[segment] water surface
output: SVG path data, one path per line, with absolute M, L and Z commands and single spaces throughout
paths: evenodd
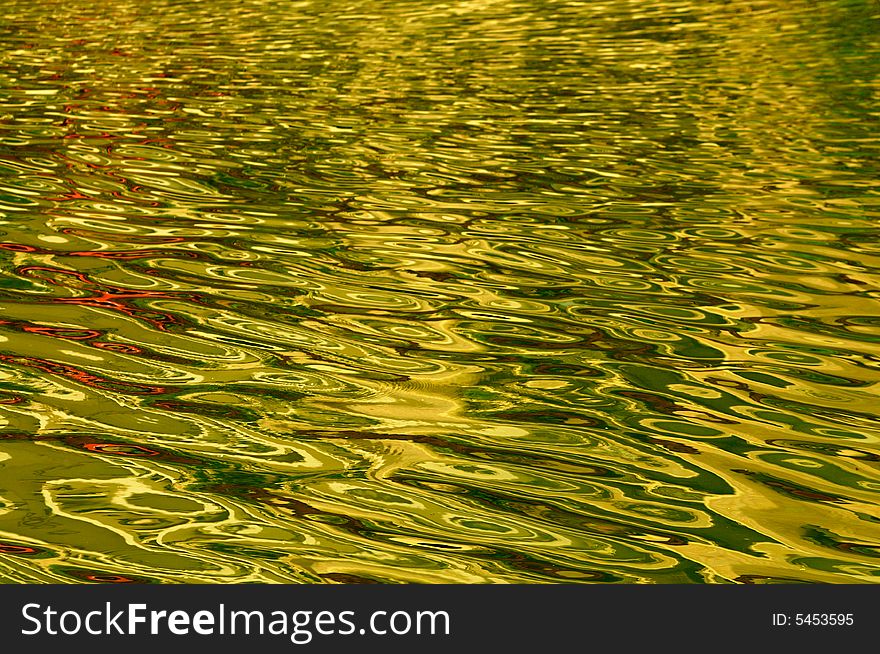
M 880 149 L 880 8 L 875 1 L 483 0 L 182 1 L 6 1 L 0 37 L 0 577 L 4 582 L 401 582 L 658 583 L 871 582 L 880 574 L 880 290 Z

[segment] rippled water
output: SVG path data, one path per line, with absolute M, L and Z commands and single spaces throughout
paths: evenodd
M 0 576 L 6 582 L 864 582 L 880 576 L 880 290 L 880 101 L 880 5 L 873 1 L 502 0 L 100 1 L 6 1 L 0 61 Z

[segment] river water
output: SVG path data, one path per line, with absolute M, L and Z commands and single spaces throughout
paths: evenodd
M 41 2 L 6 0 L 0 40 L 0 580 L 12 583 L 157 582 L 681 583 L 870 582 L 880 576 L 880 231 L 880 4 L 856 0 L 446 0 L 145 0 Z

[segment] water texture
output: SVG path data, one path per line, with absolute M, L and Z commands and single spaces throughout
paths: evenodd
M 0 576 L 5 583 L 247 582 L 656 583 L 874 582 L 880 574 L 880 205 L 880 4 L 854 0 L 449 0 L 117 0 L 5 0 L 0 33 Z

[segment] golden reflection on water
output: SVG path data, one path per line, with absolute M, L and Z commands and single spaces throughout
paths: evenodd
M 591 582 L 871 582 L 878 573 L 878 237 L 878 17 L 875 2 L 480 1 L 206 2 L 13 3 L 2 32 L 0 136 L 0 575 L 6 582 Z

